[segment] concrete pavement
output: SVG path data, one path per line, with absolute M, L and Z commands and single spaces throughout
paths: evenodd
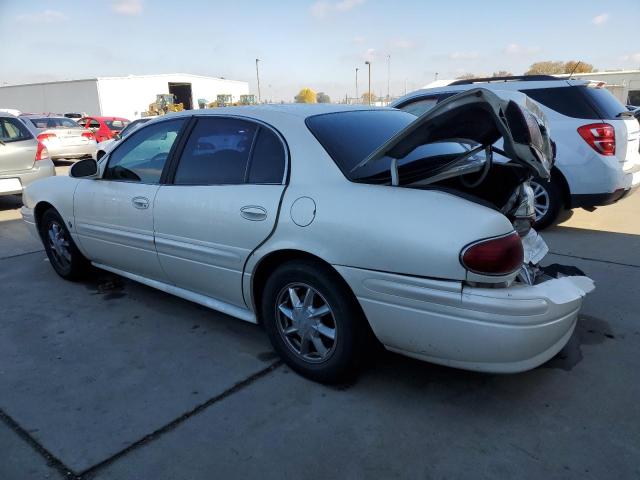
M 523 374 L 503 376 L 478 374 L 440 367 L 385 353 L 353 384 L 327 388 L 302 379 L 278 362 L 261 329 L 109 274 L 99 273 L 90 283 L 68 283 L 55 276 L 38 244 L 28 237 L 15 212 L 16 201 L 0 198 L 0 375 L 0 479 L 67 478 L 74 475 L 98 479 L 319 478 L 594 478 L 638 478 L 640 474 L 640 357 L 640 253 L 640 193 L 621 203 L 590 213 L 580 211 L 544 235 L 554 253 L 546 261 L 578 265 L 596 280 L 597 290 L 587 298 L 580 323 L 569 345 L 545 366 Z

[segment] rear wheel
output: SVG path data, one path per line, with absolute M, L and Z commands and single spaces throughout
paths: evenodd
M 78 249 L 73 240 L 63 220 L 55 209 L 49 208 L 43 215 L 39 223 L 40 229 L 40 234 L 49 260 L 55 271 L 63 278 L 69 280 L 77 280 L 83 277 L 89 266 L 89 262 Z
M 563 201 L 562 192 L 557 182 L 553 179 L 549 180 L 535 179 L 530 182 L 534 195 L 534 204 L 536 219 L 534 229 L 541 230 L 553 224 L 556 220 L 560 212 L 564 206 Z
M 262 317 L 266 331 L 275 349 L 292 369 L 313 380 L 326 383 L 332 383 L 347 380 L 355 374 L 363 359 L 369 339 L 369 329 L 358 305 L 341 278 L 337 274 L 318 262 L 308 261 L 291 261 L 277 268 L 267 280 L 262 297 Z

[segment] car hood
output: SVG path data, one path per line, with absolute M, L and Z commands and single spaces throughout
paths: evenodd
M 487 89 L 478 88 L 463 92 L 445 100 L 419 117 L 412 123 L 392 137 L 353 168 L 351 173 L 371 162 L 376 162 L 383 158 L 400 159 L 405 157 L 420 145 L 445 141 L 454 141 L 471 142 L 484 147 L 490 147 L 499 140 L 503 139 L 503 151 L 497 151 L 513 161 L 526 167 L 536 176 L 544 178 L 549 177 L 553 161 L 553 150 L 549 136 L 549 130 L 544 115 L 535 103 L 519 92 L 501 92 L 501 96 Z

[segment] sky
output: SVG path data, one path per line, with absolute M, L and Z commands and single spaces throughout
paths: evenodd
M 382 96 L 387 94 L 387 80 L 392 97 L 419 88 L 435 79 L 454 78 L 465 73 L 488 74 L 502 69 L 520 75 L 535 61 L 580 59 L 600 69 L 640 69 L 640 43 L 637 26 L 640 15 L 640 0 L 617 0 L 613 2 L 585 0 L 523 1 L 333 0 L 226 1 L 214 0 L 102 0 L 93 2 L 66 0 L 0 0 L 0 42 L 3 52 L 0 73 L 0 85 L 33 82 L 133 74 L 190 73 L 249 81 L 252 93 L 256 93 L 255 58 L 259 58 L 262 99 L 290 101 L 303 86 L 328 93 L 333 100 L 355 95 L 355 68 L 359 68 L 359 95 L 367 90 L 367 60 L 371 62 L 372 92 Z

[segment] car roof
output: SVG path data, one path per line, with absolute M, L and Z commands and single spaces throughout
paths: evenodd
M 452 84 L 431 88 L 428 85 L 420 89 L 410 93 L 392 102 L 391 106 L 396 106 L 401 104 L 410 99 L 427 95 L 449 92 L 460 92 L 468 90 L 472 88 L 485 88 L 491 90 L 519 90 L 550 88 L 559 88 L 561 87 L 586 85 L 594 82 L 587 80 L 578 80 L 559 78 L 541 80 L 537 79 L 527 80 L 517 80 L 503 79 L 495 81 L 486 81 L 486 79 L 480 79 L 484 81 L 466 83 Z

